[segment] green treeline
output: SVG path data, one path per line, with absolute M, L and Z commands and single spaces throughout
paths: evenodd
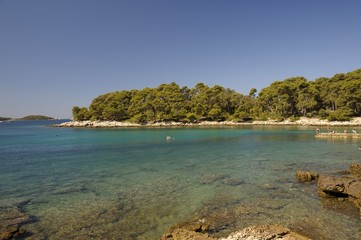
M 27 116 L 26 116 L 22 118 L 16 119 L 19 120 L 53 120 L 54 118 L 46 116 L 40 115 L 29 115 Z
M 204 120 L 219 121 L 229 120 L 242 122 L 257 119 L 265 120 L 269 118 L 279 120 L 287 118 L 295 119 L 302 116 L 326 118 L 332 121 L 339 120 L 348 120 L 353 117 L 361 115 L 361 68 L 352 72 L 337 74 L 331 78 L 320 77 L 314 81 L 308 81 L 303 77 L 296 77 L 274 82 L 269 86 L 261 90 L 256 97 L 257 90 L 252 88 L 247 96 L 218 85 L 211 87 L 199 82 L 194 88 L 181 87 L 174 83 L 160 85 L 156 88 L 145 88 L 141 90 L 120 91 L 104 94 L 95 98 L 88 108 L 75 106 L 72 111 L 74 120 L 104 120 L 127 121 L 141 123 L 163 121 L 173 121 L 192 122 Z

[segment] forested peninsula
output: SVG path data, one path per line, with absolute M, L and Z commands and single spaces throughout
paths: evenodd
M 22 118 L 16 119 L 19 120 L 54 120 L 54 118 L 46 116 L 40 115 L 29 115 L 27 116 L 26 116 Z
M 286 119 L 296 120 L 302 117 L 314 117 L 331 121 L 348 121 L 354 117 L 361 117 L 361 68 L 348 73 L 339 73 L 330 78 L 321 77 L 313 81 L 309 81 L 303 77 L 288 78 L 282 81 L 275 81 L 269 86 L 258 91 L 253 87 L 246 96 L 231 89 L 217 85 L 210 87 L 203 83 L 196 84 L 193 88 L 181 87 L 175 83 L 162 84 L 155 88 L 145 88 L 141 90 L 125 90 L 108 93 L 96 97 L 88 107 L 73 106 L 72 113 L 75 121 L 121 121 L 133 123 L 179 122 L 188 123 L 203 121 L 218 121 L 251 122 L 255 120 L 263 120 L 272 119 L 278 121 L 282 121 Z
M 7 121 L 12 119 L 8 117 L 0 117 L 0 121 Z
M 0 121 L 7 121 L 12 120 L 17 121 L 34 120 L 54 120 L 54 118 L 42 115 L 30 115 L 20 118 L 1 117 L 0 116 Z

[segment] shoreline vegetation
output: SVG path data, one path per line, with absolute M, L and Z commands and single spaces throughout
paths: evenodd
M 173 121 L 169 122 L 159 122 L 137 123 L 117 121 L 93 121 L 89 120 L 85 121 L 77 121 L 75 120 L 53 125 L 55 127 L 77 127 L 100 128 L 116 128 L 139 127 L 202 127 L 215 126 L 213 127 L 250 126 L 264 125 L 277 126 L 333 126 L 337 127 L 348 126 L 361 126 L 361 117 L 356 117 L 348 121 L 330 121 L 326 119 L 310 118 L 302 117 L 299 119 L 294 121 L 289 119 L 282 121 L 271 120 L 271 119 L 264 121 L 259 120 L 250 122 L 217 121 L 203 121 L 191 123 L 185 122 L 177 122 Z

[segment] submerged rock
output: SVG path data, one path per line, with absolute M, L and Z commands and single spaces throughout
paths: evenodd
M 68 186 L 56 189 L 51 192 L 56 195 L 68 194 L 82 192 L 88 191 L 88 190 L 84 185 L 80 185 L 78 186 Z
M 18 226 L 9 226 L 4 229 L 0 229 L 0 240 L 6 240 L 15 239 L 22 236 L 26 234 L 25 230 L 20 229 Z
M 235 186 L 240 185 L 245 183 L 245 181 L 241 179 L 236 177 L 232 177 L 227 175 L 211 174 L 204 174 L 200 179 L 200 183 L 205 185 L 210 184 L 219 183 L 230 186 Z
M 200 179 L 200 183 L 203 184 L 212 184 L 224 179 L 228 176 L 227 175 L 211 174 L 204 174 Z
M 222 182 L 224 185 L 235 186 L 240 185 L 245 183 L 245 181 L 239 178 L 226 178 L 222 180 Z
M 264 190 L 276 190 L 278 187 L 274 185 L 269 183 L 265 183 L 265 184 L 260 185 L 260 188 Z
M 30 222 L 34 221 L 33 217 L 27 214 L 22 212 L 18 207 L 8 207 L 10 208 L 0 209 L 0 240 L 16 239 L 17 238 L 29 234 L 29 233 L 22 229 L 21 226 Z

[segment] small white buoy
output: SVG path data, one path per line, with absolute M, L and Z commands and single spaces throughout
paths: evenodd
M 176 139 L 170 136 L 167 136 L 166 139 L 167 142 L 175 140 Z

